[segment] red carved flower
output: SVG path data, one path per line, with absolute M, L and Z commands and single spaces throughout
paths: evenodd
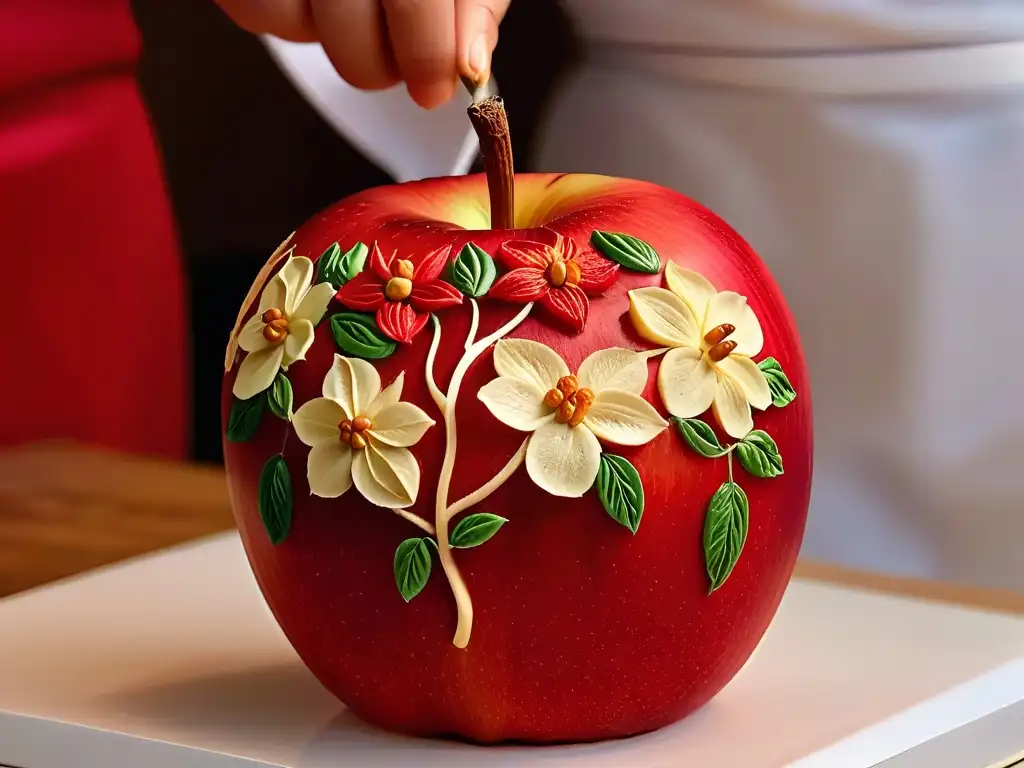
M 369 270 L 365 270 L 341 287 L 335 297 L 345 306 L 358 311 L 376 311 L 376 323 L 384 334 L 398 342 L 407 343 L 425 326 L 430 313 L 462 302 L 462 294 L 453 286 L 438 279 L 447 261 L 450 248 L 444 247 L 431 252 L 417 261 L 397 258 L 397 252 L 385 260 L 376 242 L 369 259 Z
M 551 244 L 535 241 L 509 241 L 504 244 L 498 254 L 502 263 L 511 270 L 494 283 L 488 295 L 515 303 L 538 302 L 557 318 L 579 332 L 584 327 L 589 311 L 589 297 L 600 294 L 612 285 L 617 277 L 619 266 L 595 253 L 582 251 L 571 239 L 550 231 Z

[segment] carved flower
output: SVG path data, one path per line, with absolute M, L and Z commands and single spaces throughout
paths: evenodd
M 293 232 L 286 240 L 281 243 L 261 269 L 251 285 L 246 297 L 241 306 L 235 323 L 230 334 L 225 356 L 225 372 L 230 371 L 236 361 L 238 353 L 238 337 L 241 330 L 246 312 L 250 305 L 255 301 L 270 273 L 277 264 L 294 250 L 294 246 L 287 248 L 294 234 Z
M 681 268 L 670 262 L 665 269 L 666 289 L 653 287 L 630 290 L 630 315 L 638 333 L 652 342 L 670 347 L 659 368 L 658 386 L 666 408 L 673 416 L 692 419 L 712 407 L 716 418 L 726 433 L 735 438 L 744 438 L 753 428 L 751 406 L 763 410 L 771 404 L 772 396 L 765 377 L 751 358 L 762 350 L 763 334 L 757 318 L 744 297 L 732 291 L 719 292 L 701 275 Z
M 270 387 L 279 371 L 304 358 L 314 339 L 314 328 L 321 320 L 334 293 L 331 283 L 323 283 L 313 286 L 314 268 L 309 258 L 292 256 L 262 291 L 257 312 L 242 328 L 238 335 L 238 346 L 248 354 L 242 362 L 233 386 L 233 396 L 245 400 Z
M 615 348 L 595 352 L 582 363 L 577 376 L 573 376 L 566 364 L 555 351 L 541 343 L 522 339 L 498 341 L 494 351 L 494 364 L 499 377 L 482 387 L 478 396 L 496 418 L 514 429 L 532 433 L 526 453 L 526 467 L 531 478 L 539 487 L 556 496 L 579 497 L 592 487 L 598 472 L 601 450 L 599 440 L 619 445 L 634 446 L 647 444 L 669 425 L 641 395 L 647 380 L 646 358 L 630 350 Z
M 417 443 L 435 422 L 417 406 L 401 400 L 404 371 L 382 392 L 379 374 L 371 364 L 363 360 L 335 355 L 334 363 L 324 380 L 322 397 L 306 402 L 293 415 L 293 425 L 300 440 L 311 448 L 307 463 L 307 478 L 311 494 L 325 498 L 336 498 L 346 492 L 354 482 L 357 489 L 368 501 L 380 507 L 399 509 L 411 506 L 416 501 L 420 480 L 420 466 L 408 448 Z
M 385 259 L 375 242 L 369 261 L 369 267 L 344 285 L 337 293 L 337 299 L 347 307 L 360 311 L 376 311 L 376 322 L 381 331 L 395 341 L 407 343 L 425 327 L 429 313 L 462 303 L 462 294 L 453 286 L 439 279 L 450 250 L 447 246 L 431 252 L 417 261 L 397 258 L 397 253 Z
M 619 269 L 618 265 L 596 254 L 580 250 L 572 240 L 550 230 L 550 243 L 531 241 L 510 241 L 504 244 L 498 254 L 500 261 L 511 270 L 495 282 L 488 294 L 493 297 L 516 303 L 538 302 L 558 319 L 578 332 L 584 327 L 589 313 L 589 296 L 599 295 L 614 283 Z

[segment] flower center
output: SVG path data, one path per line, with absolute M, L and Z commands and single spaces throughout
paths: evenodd
M 593 391 L 587 388 L 580 388 L 578 380 L 575 376 L 569 375 L 560 378 L 553 389 L 549 390 L 545 395 L 544 402 L 549 407 L 556 409 L 555 422 L 562 424 L 566 424 L 574 428 L 583 421 L 595 398 Z
M 353 449 L 358 450 L 365 448 L 367 443 L 366 433 L 372 426 L 372 421 L 363 415 L 352 420 L 345 419 L 338 424 L 341 442 L 349 444 Z
M 413 286 L 412 282 L 409 278 L 401 277 L 392 277 L 387 283 L 385 287 L 385 294 L 388 299 L 392 301 L 401 301 L 409 297 Z
M 403 259 L 396 259 L 391 266 L 391 272 L 394 277 L 403 278 L 407 280 L 412 280 L 414 271 L 414 267 L 411 261 Z
M 545 272 L 546 278 L 550 284 L 556 287 L 560 287 L 564 285 L 576 285 L 579 281 L 581 277 L 581 270 L 578 264 L 573 261 L 566 261 L 560 258 L 556 258 L 547 268 Z
M 734 325 L 726 323 L 717 326 L 713 328 L 705 334 L 704 341 L 709 347 L 707 354 L 709 359 L 713 362 L 718 362 L 724 359 L 736 349 L 737 345 L 736 341 L 726 340 L 736 329 Z
M 261 319 L 265 326 L 263 330 L 263 336 L 268 343 L 272 344 L 277 344 L 282 342 L 288 334 L 289 328 L 289 322 L 280 309 L 274 308 L 270 308 L 263 313 Z

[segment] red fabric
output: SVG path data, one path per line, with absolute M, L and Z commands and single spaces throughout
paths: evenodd
M 0 369 L 0 445 L 57 437 L 68 437 L 120 450 L 183 458 L 187 445 L 185 325 L 181 263 L 158 155 L 133 72 L 139 44 L 127 0 L 6 0 L 0 4 L 0 260 L 5 277 L 0 282 L 6 349 Z

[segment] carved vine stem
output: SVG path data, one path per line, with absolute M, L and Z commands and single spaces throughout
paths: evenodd
M 516 328 L 530 314 L 533 303 L 526 305 L 514 318 L 490 335 L 468 345 L 453 374 L 446 395 L 442 395 L 434 380 L 433 365 L 441 333 L 439 320 L 433 315 L 434 339 L 427 359 L 427 374 L 428 386 L 444 418 L 446 447 L 438 482 L 435 509 L 435 528 L 440 560 L 451 587 L 456 603 L 458 618 L 453 644 L 459 648 L 465 648 L 469 643 L 473 618 L 473 607 L 468 591 L 455 562 L 449 540 L 449 522 L 455 514 L 481 501 L 500 486 L 521 463 L 525 454 L 525 442 L 502 471 L 477 491 L 465 497 L 449 507 L 448 498 L 457 449 L 456 405 L 463 379 L 470 366 L 483 351 Z M 474 332 L 471 328 L 470 342 Z

